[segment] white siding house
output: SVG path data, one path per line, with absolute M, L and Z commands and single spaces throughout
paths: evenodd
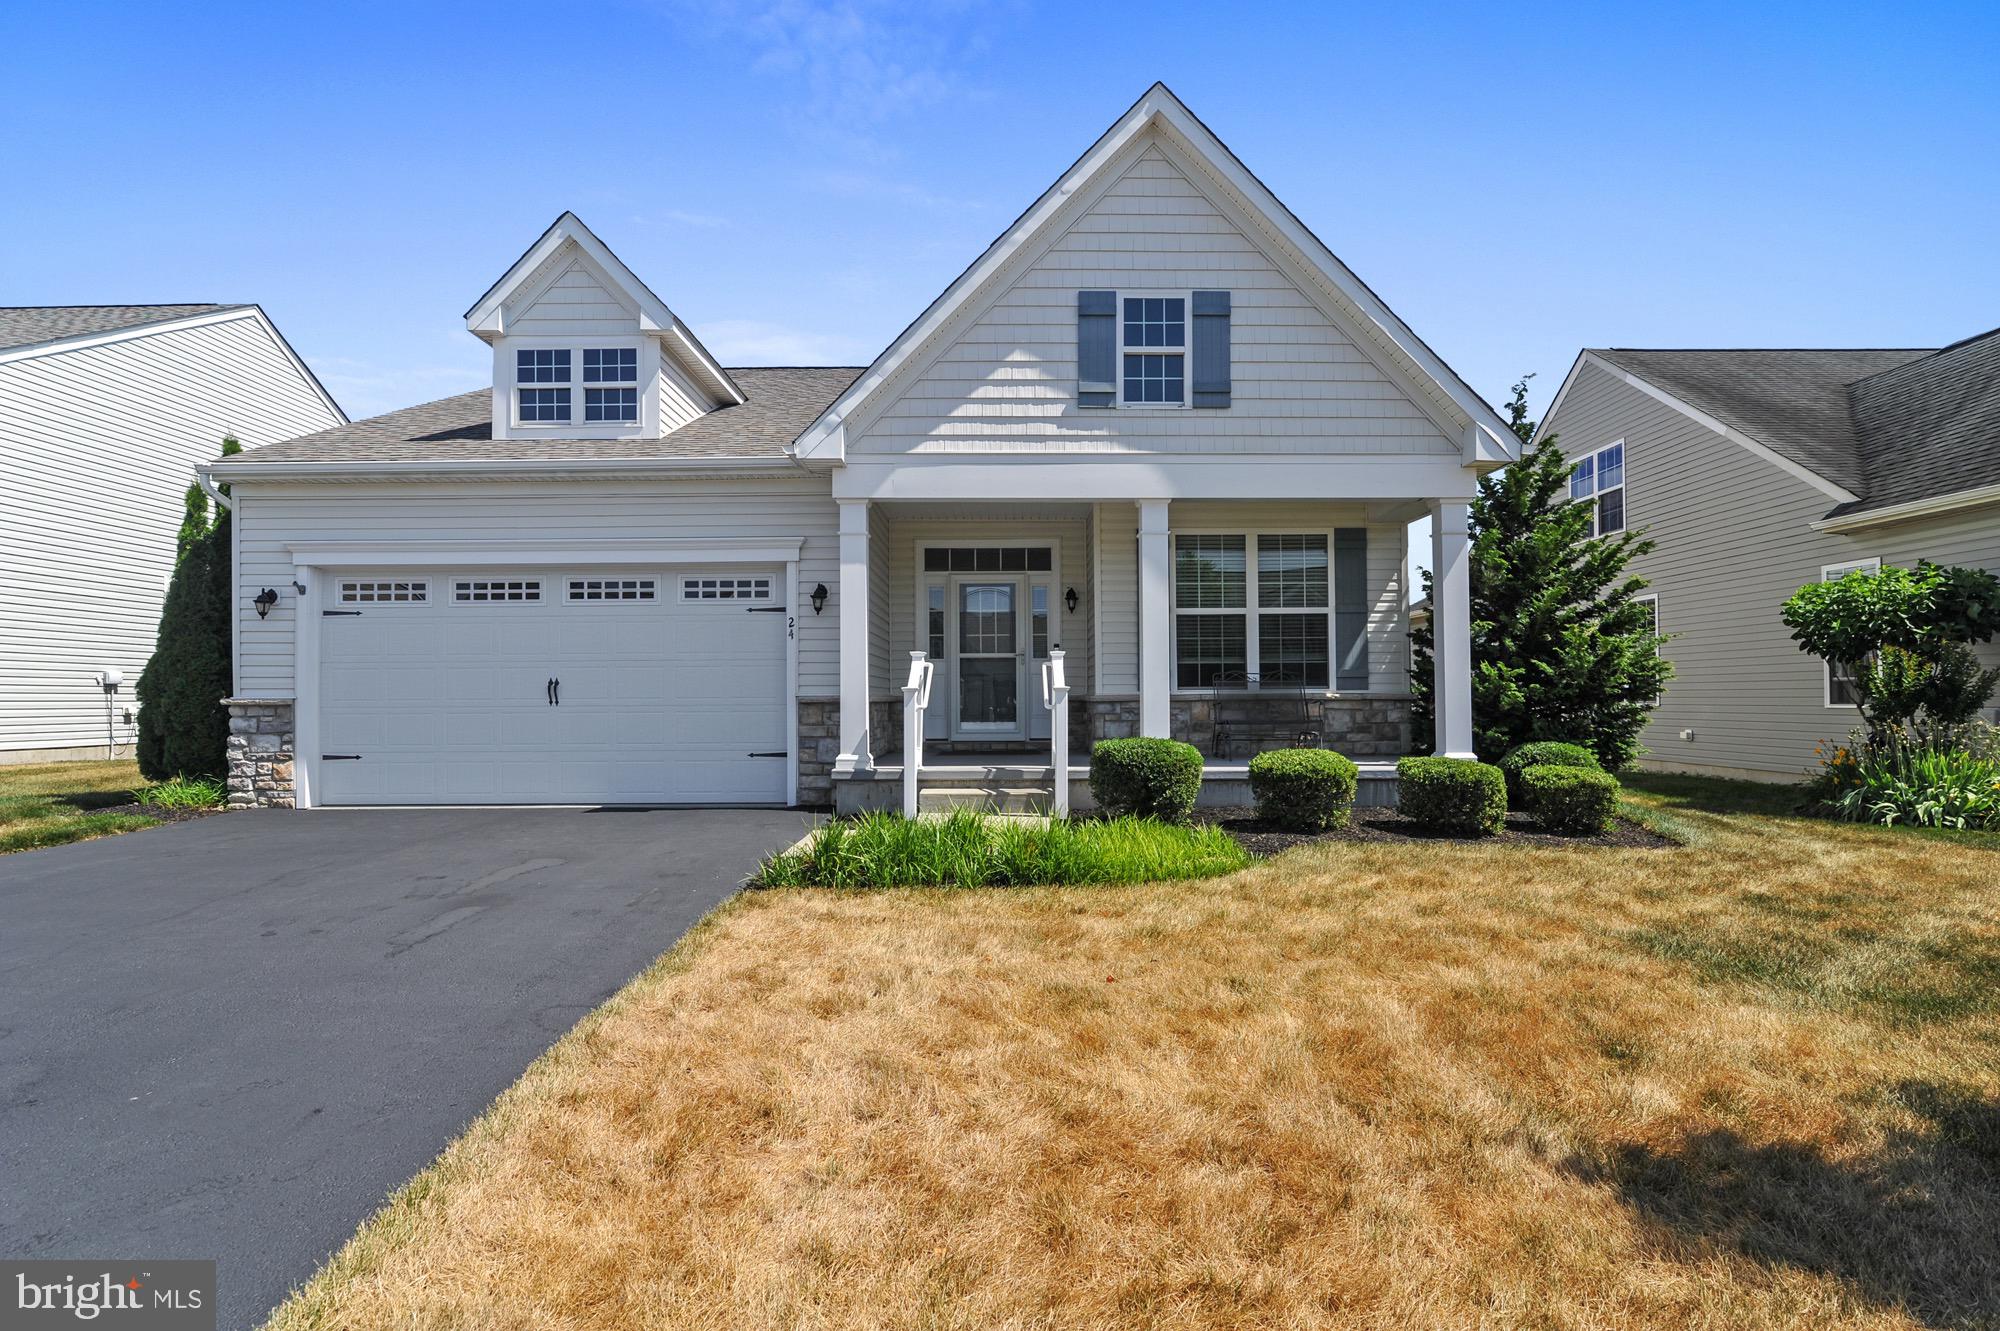
M 1204 748 L 1213 780 L 1236 779 L 1257 747 L 1319 741 L 1383 769 L 1410 746 L 1405 532 L 1415 516 L 1434 518 L 1441 675 L 1437 749 L 1467 755 L 1471 745 L 1465 511 L 1479 475 L 1518 456 L 1507 426 L 1167 90 L 1156 84 L 867 368 L 723 369 L 658 296 L 573 214 L 564 214 L 466 313 L 468 330 L 493 348 L 494 382 L 487 390 L 255 450 L 206 468 L 233 486 L 240 536 L 236 803 L 703 802 L 906 804 L 927 781 L 1041 783 L 1061 804 L 1073 785 L 1065 754 L 1114 735 L 1174 735 Z M 248 609 L 262 587 L 280 594 L 266 619 Z
M 225 435 L 249 448 L 346 422 L 345 417 L 258 308 L 251 305 L 0 308 L 0 563 L 0 763 L 106 754 L 106 708 L 95 676 L 108 668 L 124 675 L 110 721 L 117 750 L 130 752 L 137 677 L 151 655 L 166 586 L 172 571 L 183 496 L 196 463 L 211 459 Z

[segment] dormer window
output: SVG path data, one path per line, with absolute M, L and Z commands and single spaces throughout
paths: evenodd
M 578 387 L 582 388 L 584 424 L 633 424 L 639 420 L 638 382 L 638 354 L 635 348 L 586 348 L 581 349 L 582 374 L 580 384 L 573 378 L 576 354 L 571 348 L 525 348 L 516 350 L 516 418 L 522 425 L 567 424 L 573 420 L 573 398 Z

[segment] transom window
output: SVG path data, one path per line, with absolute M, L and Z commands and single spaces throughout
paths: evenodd
M 770 578 L 756 577 L 689 577 L 682 580 L 683 601 L 720 600 L 761 600 L 770 598 Z
M 1623 469 L 1623 440 L 1580 458 L 1571 474 L 1570 495 L 1572 501 L 1591 503 L 1593 515 L 1591 534 L 1597 537 L 1625 530 L 1625 495 Z
M 657 582 L 651 578 L 571 578 L 567 584 L 567 599 L 572 602 L 613 602 L 652 601 L 657 599 Z
M 1186 301 L 1185 296 L 1128 296 L 1121 299 L 1122 402 L 1133 405 L 1181 406 L 1185 403 L 1185 353 L 1187 344 Z
M 338 598 L 342 604 L 422 603 L 427 601 L 428 583 L 423 580 L 344 580 L 339 583 Z
M 1175 540 L 1174 581 L 1176 687 L 1185 689 L 1253 686 L 1328 687 L 1331 670 L 1331 605 L 1328 537 L 1322 534 L 1180 534 Z M 1255 582 L 1249 576 L 1254 558 Z
M 542 582 L 538 579 L 469 579 L 453 581 L 453 602 L 464 603 L 540 602 L 542 598 Z
M 633 424 L 639 421 L 638 356 L 637 348 L 582 347 L 580 379 L 576 377 L 576 359 L 571 348 L 519 348 L 516 353 L 516 417 L 521 424 L 562 424 L 574 421 L 576 390 L 581 389 L 584 424 Z
M 924 572 L 1003 572 L 1050 571 L 1052 567 L 1052 553 L 1049 547 L 947 547 L 931 546 L 925 548 L 923 558 Z

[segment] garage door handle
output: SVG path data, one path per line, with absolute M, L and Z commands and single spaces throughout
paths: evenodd
M 359 761 L 363 755 L 353 754 L 321 754 L 322 761 Z
M 785 613 L 788 607 L 774 607 L 751 607 L 747 608 L 747 613 Z
M 550 678 L 545 686 L 548 705 L 555 706 L 560 706 L 560 681 L 556 678 Z
M 754 758 L 784 758 L 789 756 L 788 751 L 754 751 L 745 755 Z
M 357 610 L 322 610 L 323 617 L 359 617 L 364 613 Z

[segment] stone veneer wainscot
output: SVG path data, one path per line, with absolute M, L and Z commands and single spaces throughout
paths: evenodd
M 295 806 L 294 701 L 289 698 L 250 698 L 223 699 L 229 713 L 227 804 L 231 808 Z

